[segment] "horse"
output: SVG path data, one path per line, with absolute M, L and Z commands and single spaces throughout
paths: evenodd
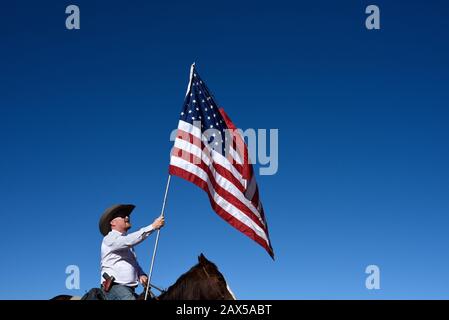
M 158 296 L 154 296 L 150 299 L 163 300 L 236 300 L 236 298 L 229 287 L 224 277 L 215 264 L 210 261 L 201 253 L 198 257 L 198 263 L 178 278 L 176 282 Z M 67 295 L 58 295 L 50 300 L 70 300 L 75 299 L 71 296 Z M 145 300 L 145 291 L 137 297 L 137 300 Z

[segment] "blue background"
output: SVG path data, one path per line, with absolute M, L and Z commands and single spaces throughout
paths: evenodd
M 139 1 L 11 1 L 2 5 L 0 24 L 0 196 L 1 232 L 0 299 L 47 299 L 61 293 L 80 295 L 98 285 L 101 236 L 97 224 L 102 211 L 114 203 L 132 203 L 138 205 L 133 214 L 134 230 L 153 221 L 160 211 L 167 176 L 170 147 L 169 134 L 176 126 L 186 89 L 190 64 L 196 60 L 198 70 L 219 102 L 240 128 L 279 128 L 279 170 L 276 175 L 257 177 L 276 256 L 274 263 L 261 247 L 225 223 L 211 210 L 205 192 L 184 180 L 173 178 L 153 277 L 154 283 L 167 287 L 194 264 L 200 252 L 217 264 L 239 299 L 449 299 L 449 89 L 448 3 L 444 1 L 177 1 Z M 381 8 L 381 30 L 369 31 L 365 28 L 365 6 L 375 3 Z M 76 3 L 81 9 L 81 31 L 65 29 L 65 7 Z M 380 266 L 381 290 L 365 289 L 365 267 L 371 264 Z M 81 272 L 81 290 L 66 290 L 66 266 L 78 265 Z M 135 248 L 144 269 L 148 270 L 155 236 Z

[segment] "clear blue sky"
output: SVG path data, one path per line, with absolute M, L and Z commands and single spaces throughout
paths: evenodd
M 162 232 L 153 281 L 166 288 L 194 264 L 200 252 L 217 264 L 239 299 L 334 299 L 449 298 L 449 26 L 447 1 L 171 1 L 10 1 L 2 6 L 0 24 L 0 189 L 2 228 L 0 282 L 0 299 L 46 299 L 61 293 L 80 295 L 98 284 L 101 235 L 98 230 L 98 219 L 105 208 L 114 203 L 134 203 L 137 207 L 133 214 L 134 229 L 151 222 L 160 212 L 168 169 L 171 130 L 176 127 L 188 80 L 189 65 L 194 61 L 218 101 L 240 128 L 279 128 L 279 170 L 276 175 L 257 177 L 276 255 L 274 263 L 261 247 L 226 224 L 211 209 L 205 192 L 176 176 L 172 181 L 166 214 L 167 225 Z M 81 10 L 81 31 L 65 30 L 65 6 L 77 3 Z M 373 3 L 381 8 L 381 30 L 369 31 L 365 28 L 365 7 Z M 381 269 L 381 290 L 370 291 L 365 288 L 365 268 L 372 263 Z M 65 267 L 74 264 L 81 269 L 81 290 L 65 290 Z M 136 248 L 142 266 L 148 271 L 155 236 Z

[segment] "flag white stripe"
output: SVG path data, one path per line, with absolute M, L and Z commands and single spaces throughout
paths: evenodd
M 197 127 L 196 127 L 189 123 L 182 120 L 179 120 L 178 125 L 178 129 L 182 129 L 181 130 L 191 134 L 196 137 L 202 141 L 202 136 L 201 129 Z
M 237 164 L 243 165 L 243 162 L 240 156 L 236 150 L 235 149 L 231 147 L 230 149 L 229 147 L 229 152 L 230 154 Z

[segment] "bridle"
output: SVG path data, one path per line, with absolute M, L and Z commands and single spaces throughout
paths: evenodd
M 208 279 L 212 278 L 208 272 L 207 271 L 204 265 L 203 264 L 202 269 L 206 275 L 207 279 Z M 220 294 L 222 293 L 218 292 L 218 289 L 212 286 L 212 287 L 216 294 L 217 292 L 217 297 L 220 296 L 222 298 L 224 298 L 224 294 Z

